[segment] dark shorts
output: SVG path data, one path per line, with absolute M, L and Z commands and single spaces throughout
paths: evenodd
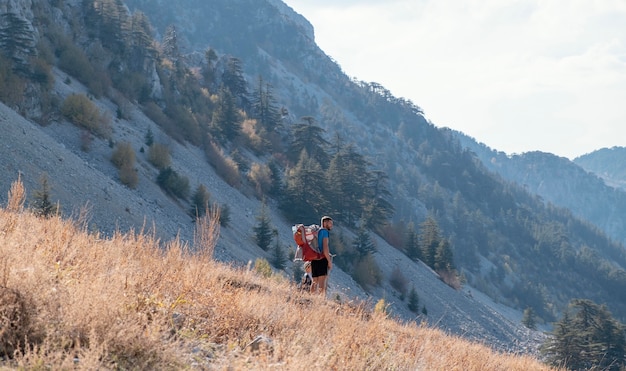
M 328 259 L 324 258 L 320 260 L 315 260 L 311 261 L 311 271 L 312 277 L 316 278 L 314 277 L 326 276 L 328 272 Z

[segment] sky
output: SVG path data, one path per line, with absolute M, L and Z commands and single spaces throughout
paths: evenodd
M 496 150 L 511 154 L 533 151 L 543 151 L 571 159 L 599 149 L 626 145 L 626 0 L 282 0 L 307 19 L 314 26 L 316 42 L 324 52 L 335 60 L 347 75 L 363 81 L 380 83 L 395 96 L 409 99 L 423 109 L 426 118 L 438 127 L 448 127 L 462 132 Z

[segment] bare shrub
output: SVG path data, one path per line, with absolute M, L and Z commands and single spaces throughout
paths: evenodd
M 194 249 L 202 256 L 209 259 L 213 259 L 214 250 L 219 237 L 220 227 L 220 212 L 219 207 L 215 206 L 211 208 L 207 208 L 203 216 L 197 218 L 194 235 Z
M 248 175 L 255 188 L 256 193 L 257 197 L 261 197 L 269 192 L 272 186 L 272 176 L 270 168 L 265 164 L 253 163 L 250 169 L 249 175 Z
M 443 282 L 444 282 L 449 286 L 455 289 L 455 290 L 459 290 L 461 287 L 461 282 L 457 273 L 453 270 L 438 270 L 437 272 L 441 278 Z
M 205 153 L 206 153 L 208 162 L 214 167 L 219 176 L 223 179 L 230 185 L 237 188 L 241 183 L 241 178 L 238 167 L 235 161 L 225 155 L 217 142 L 212 141 L 205 146 Z
M 148 161 L 158 169 L 161 170 L 166 168 L 171 165 L 171 157 L 169 148 L 164 144 L 157 143 L 153 143 L 148 150 Z
M 0 286 L 0 358 L 13 358 L 14 352 L 23 350 L 26 346 L 26 341 L 33 341 L 35 338 L 31 333 L 32 304 L 16 289 Z
M 94 103 L 89 100 L 89 98 L 82 94 L 72 94 L 65 99 L 61 107 L 61 113 L 69 120 L 76 125 L 87 129 L 99 136 L 107 139 L 111 134 L 110 119 L 106 114 L 102 114 Z
M 84 152 L 89 152 L 94 139 L 92 134 L 89 131 L 85 130 L 81 130 L 80 135 L 81 150 Z
M 148 102 L 143 106 L 143 110 L 144 114 L 160 127 L 171 137 L 175 140 L 181 142 L 184 140 L 183 134 L 178 129 L 176 124 L 171 118 L 166 115 L 163 111 L 156 103 L 152 102 Z
M 11 187 L 8 193 L 8 197 L 7 210 L 14 212 L 21 212 L 23 209 L 26 197 L 26 192 L 23 184 L 21 180 L 21 174 L 18 174 L 18 179 L 10 185 Z
M 360 285 L 365 288 L 372 287 L 379 284 L 383 278 L 378 265 L 370 253 L 363 258 L 356 263 L 353 271 L 352 276 L 356 282 Z
M 402 296 L 402 297 L 406 296 L 408 287 L 408 279 L 404 276 L 402 272 L 398 266 L 396 266 L 391 273 L 390 278 L 390 282 L 391 286 L 399 292 Z
M 128 167 L 132 167 L 135 165 L 136 157 L 135 152 L 132 146 L 129 142 L 120 142 L 116 147 L 113 153 L 111 158 L 111 162 L 119 169 L 120 169 L 126 166 Z
M 257 120 L 253 119 L 245 119 L 242 124 L 242 128 L 241 132 L 242 134 L 241 139 L 245 144 L 249 148 L 250 148 L 258 154 L 263 152 L 263 151 L 266 146 L 266 142 L 261 135 L 256 132 L 258 132 L 257 127 L 259 126 Z
M 138 174 L 136 170 L 133 165 L 127 164 L 123 164 L 119 171 L 119 175 L 121 183 L 127 186 L 132 189 L 136 188 L 137 184 L 138 184 L 139 180 Z

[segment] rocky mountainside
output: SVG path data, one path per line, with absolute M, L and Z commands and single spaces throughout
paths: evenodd
M 29 122 L 0 102 L 0 124 L 3 134 L 0 138 L 0 156 L 5 177 L 0 178 L 0 203 L 5 204 L 10 184 L 19 177 L 25 184 L 28 200 L 32 201 L 33 192 L 40 188 L 39 176 L 45 173 L 50 179 L 52 199 L 60 205 L 63 214 L 79 219 L 79 215 L 88 215 L 90 228 L 94 233 L 100 232 L 105 236 L 118 231 L 125 232 L 131 230 L 155 233 L 167 246 L 167 241 L 178 238 L 193 246 L 193 221 L 185 209 L 150 180 L 156 176 L 156 170 L 140 155 L 137 168 L 141 179 L 138 190 L 131 190 L 118 182 L 116 170 L 110 162 L 112 150 L 106 140 L 95 140 L 89 153 L 81 150 L 79 140 L 80 131 L 72 125 L 64 122 L 55 122 L 45 127 Z M 497 349 L 509 351 L 536 354 L 538 346 L 544 337 L 540 332 L 529 330 L 520 324 L 521 313 L 499 306 L 470 287 L 458 292 L 443 283 L 432 270 L 422 264 L 415 264 L 399 251 L 378 239 L 378 259 L 382 260 L 383 275 L 390 276 L 392 268 L 399 267 L 419 293 L 420 303 L 427 308 L 429 314 L 418 318 L 454 334 L 490 344 Z M 260 202 L 245 196 L 219 178 L 194 147 L 173 143 L 173 165 L 182 172 L 193 172 L 196 181 L 208 184 L 214 201 L 230 205 L 232 221 L 228 227 L 222 228 L 215 254 L 218 259 L 241 267 L 260 257 L 270 257 L 254 243 L 252 232 Z M 406 321 L 414 316 L 396 295 L 393 288 L 386 284 L 368 294 L 337 266 L 332 272 L 330 282 L 332 296 L 376 302 L 382 296 L 388 301 L 392 314 Z M 137 148 L 143 147 L 145 128 L 150 126 L 158 138 L 167 136 L 136 108 L 132 108 L 132 119 L 115 121 L 113 141 L 127 141 Z M 281 243 L 291 247 L 289 222 L 271 210 L 273 223 L 279 232 Z M 85 88 L 76 83 L 65 85 L 66 76 L 58 71 L 55 88 L 61 95 L 79 92 Z M 106 99 L 97 102 L 103 110 L 113 110 L 114 106 Z
M 292 124 L 304 115 L 319 125 L 328 141 L 350 142 L 368 159 L 370 168 L 389 181 L 388 199 L 396 211 L 380 233 L 385 239 L 373 234 L 382 281 L 377 285 L 361 287 L 339 267 L 331 275 L 332 294 L 375 301 L 384 297 L 399 318 L 423 320 L 452 332 L 489 343 L 501 349 L 527 351 L 538 335 L 519 326 L 520 311 L 532 306 L 545 322 L 553 320 L 573 297 L 588 297 L 608 304 L 615 313 L 626 315 L 621 267 L 626 265 L 618 247 L 593 226 L 572 217 L 570 211 L 545 205 L 539 197 L 490 173 L 470 152 L 428 120 L 414 102 L 395 97 L 380 84 L 355 81 L 315 45 L 311 25 L 279 1 L 223 0 L 176 2 L 128 0 L 133 17 L 130 28 L 125 3 L 115 0 L 88 2 L 74 0 L 46 3 L 11 0 L 7 9 L 20 17 L 10 19 L 23 31 L 42 43 L 40 65 L 51 68 L 49 78 L 44 67 L 25 91 L 27 99 L 6 99 L 13 111 L 4 110 L 0 125 L 13 128 L 0 138 L 8 177 L 0 179 L 5 190 L 20 172 L 29 190 L 36 189 L 38 176 L 48 172 L 54 199 L 59 199 L 64 215 L 78 215 L 88 200 L 92 210 L 90 228 L 108 235 L 118 229 L 153 230 L 165 241 L 178 236 L 193 245 L 193 220 L 189 200 L 171 197 L 155 184 L 158 171 L 145 157 L 145 134 L 150 131 L 171 149 L 173 170 L 188 177 L 192 189 L 201 184 L 208 188 L 213 202 L 229 206 L 232 220 L 222 231 L 215 257 L 242 266 L 259 257 L 270 258 L 253 240 L 253 228 L 262 203 L 245 181 L 249 173 L 241 169 L 242 185 L 228 185 L 207 162 L 202 136 L 211 136 L 212 112 L 217 87 L 196 82 L 219 70 L 210 70 L 202 59 L 211 48 L 222 72 L 227 54 L 239 57 L 245 67 L 245 82 L 250 91 L 260 75 L 273 86 L 283 122 L 282 138 L 290 138 Z M 408 224 L 418 225 L 429 216 L 437 220 L 453 251 L 456 266 L 468 284 L 456 292 L 442 282 L 436 273 L 417 259 L 408 259 L 403 246 Z M 82 130 L 68 123 L 57 107 L 74 92 L 85 96 L 112 120 L 110 138 L 94 138 L 89 150 L 82 149 Z M 129 142 L 137 155 L 135 188 L 122 187 L 120 177 L 110 160 L 115 144 Z M 245 162 L 262 164 L 291 155 L 277 140 L 275 153 L 259 151 L 233 141 L 222 140 L 220 150 Z M 396 267 L 416 290 L 428 316 L 409 312 L 403 295 L 389 283 Z M 267 198 L 271 219 L 281 246 L 291 246 L 290 224 L 304 220 L 286 220 L 277 207 L 279 197 Z M 159 50 L 169 24 L 177 26 L 184 55 L 168 58 Z M 338 224 L 338 234 L 352 242 L 354 235 L 350 223 Z M 285 160 L 279 176 L 286 178 L 294 165 Z M 486 300 L 477 289 L 516 311 Z M 618 272 L 602 270 L 609 258 Z M 14 52 L 16 63 L 28 63 L 28 59 Z M 148 18 L 154 26 L 154 33 L 147 32 Z M 293 275 L 291 265 L 280 274 Z M 198 136 L 180 132 L 197 129 Z

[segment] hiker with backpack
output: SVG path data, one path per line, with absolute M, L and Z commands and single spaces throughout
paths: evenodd
M 333 226 L 333 221 L 331 217 L 327 216 L 323 216 L 320 223 L 321 227 L 317 234 L 317 241 L 320 252 L 322 256 L 321 259 L 313 260 L 311 262 L 312 281 L 311 292 L 314 293 L 319 290 L 324 296 L 326 295 L 327 279 L 329 271 L 332 269 L 332 261 L 329 248 L 329 233 Z

